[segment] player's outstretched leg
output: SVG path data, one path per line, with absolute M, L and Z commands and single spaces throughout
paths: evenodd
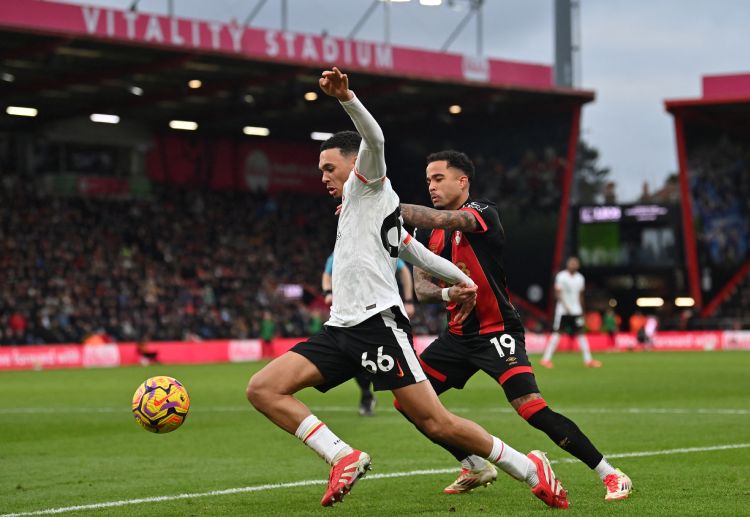
M 446 450 L 449 453 L 461 464 L 461 469 L 457 478 L 449 485 L 442 490 L 447 494 L 462 494 L 471 492 L 472 490 L 481 486 L 488 486 L 496 480 L 497 476 L 497 470 L 492 463 L 481 457 L 475 455 L 471 455 L 462 449 L 433 439 L 418 426 L 404 413 L 399 404 L 395 399 L 392 404 L 402 415 L 414 425 L 416 429 L 432 442 Z
M 456 416 L 445 409 L 429 383 L 419 383 L 392 391 L 397 398 L 396 407 L 426 435 L 434 442 L 446 448 L 452 447 L 465 450 L 472 454 L 480 455 L 517 480 L 526 482 L 534 495 L 550 506 L 558 508 L 568 508 L 567 493 L 557 479 L 543 454 L 533 450 L 529 455 L 524 455 L 498 438 L 490 434 L 475 422 Z M 539 465 L 540 457 L 545 461 L 542 470 Z
M 353 448 L 340 438 L 321 421 L 301 402 L 292 395 L 304 387 L 320 385 L 324 380 L 321 373 L 314 364 L 300 354 L 293 352 L 288 352 L 267 365 L 253 376 L 248 384 L 246 395 L 251 404 L 279 427 L 294 435 L 305 445 L 311 449 L 332 466 L 327 489 L 321 501 L 322 506 L 330 506 L 343 499 L 370 467 L 371 460 L 368 454 Z
M 544 432 L 554 442 L 563 449 L 580 460 L 597 473 L 607 489 L 606 500 L 624 499 L 629 495 L 632 489 L 632 483 L 630 478 L 610 464 L 574 422 L 565 416 L 554 411 L 549 408 L 543 398 L 534 398 L 522 404 L 517 409 L 518 414 L 534 427 Z

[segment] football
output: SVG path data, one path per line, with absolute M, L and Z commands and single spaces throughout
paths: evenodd
M 182 425 L 188 413 L 190 402 L 188 394 L 184 386 L 174 378 L 166 376 L 157 376 L 148 379 L 137 388 L 132 400 L 132 409 L 134 417 L 137 423 L 148 431 L 156 433 L 167 433 L 173 431 Z

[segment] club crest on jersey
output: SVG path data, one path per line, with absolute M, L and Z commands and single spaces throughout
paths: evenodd
M 458 262 L 454 264 L 465 274 L 471 278 L 471 273 L 467 266 L 464 262 Z
M 461 233 L 460 231 L 456 231 L 454 234 L 454 238 L 456 245 L 459 245 L 461 240 Z

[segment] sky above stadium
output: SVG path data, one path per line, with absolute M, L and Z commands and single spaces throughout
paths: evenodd
M 648 180 L 652 192 L 661 186 L 668 175 L 676 171 L 677 165 L 672 119 L 663 108 L 663 99 L 692 98 L 701 96 L 701 75 L 750 71 L 750 2 L 743 0 L 606 0 L 580 0 L 580 35 L 581 53 L 578 86 L 596 91 L 597 99 L 583 111 L 582 137 L 601 152 L 601 165 L 611 168 L 620 202 L 633 201 L 640 195 L 643 183 Z M 553 0 L 484 0 L 482 53 L 488 57 L 552 64 L 554 57 Z M 390 10 L 390 40 L 393 45 L 439 50 L 468 11 L 468 0 L 443 1 L 442 7 L 425 7 L 412 0 L 408 3 L 392 4 Z M 335 37 L 347 37 L 371 4 L 372 0 L 288 0 L 288 31 L 317 34 L 324 31 Z M 261 0 L 173 0 L 175 15 L 217 21 L 244 20 Z M 281 28 L 281 0 L 269 0 L 260 10 L 251 25 L 261 28 Z M 356 39 L 383 41 L 385 34 L 383 9 L 377 8 L 356 35 Z M 474 54 L 477 48 L 476 25 L 473 18 L 449 47 L 449 52 Z M 139 0 L 138 11 L 166 14 L 168 0 Z M 70 2 L 127 9 L 134 0 L 63 0 Z

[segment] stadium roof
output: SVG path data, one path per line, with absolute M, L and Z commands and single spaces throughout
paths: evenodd
M 367 98 L 369 107 L 381 113 L 391 113 L 406 122 L 424 119 L 426 111 L 445 110 L 456 103 L 465 112 L 493 112 L 500 105 L 526 109 L 560 109 L 592 101 L 593 91 L 554 88 L 550 66 L 489 59 L 474 59 L 459 55 L 393 47 L 381 44 L 244 27 L 232 22 L 225 24 L 128 11 L 33 0 L 15 0 L 0 11 L 0 91 L 5 110 L 8 105 L 36 108 L 37 118 L 0 116 L 0 129 L 28 128 L 95 113 L 110 113 L 135 119 L 154 129 L 166 128 L 169 119 L 196 120 L 205 131 L 228 132 L 249 124 L 273 128 L 274 136 L 299 136 L 294 133 L 324 123 L 336 105 L 311 107 L 315 101 L 306 101 L 303 94 L 316 88 L 320 70 L 334 63 L 357 76 L 355 90 Z M 187 86 L 192 79 L 202 82 L 198 89 Z
M 702 77 L 702 97 L 695 99 L 685 99 L 665 100 L 665 107 L 670 113 L 691 117 L 699 117 L 708 121 L 713 120 L 720 120 L 722 124 L 735 123 L 747 126 L 747 121 L 750 116 L 750 73 L 740 74 L 710 75 Z

